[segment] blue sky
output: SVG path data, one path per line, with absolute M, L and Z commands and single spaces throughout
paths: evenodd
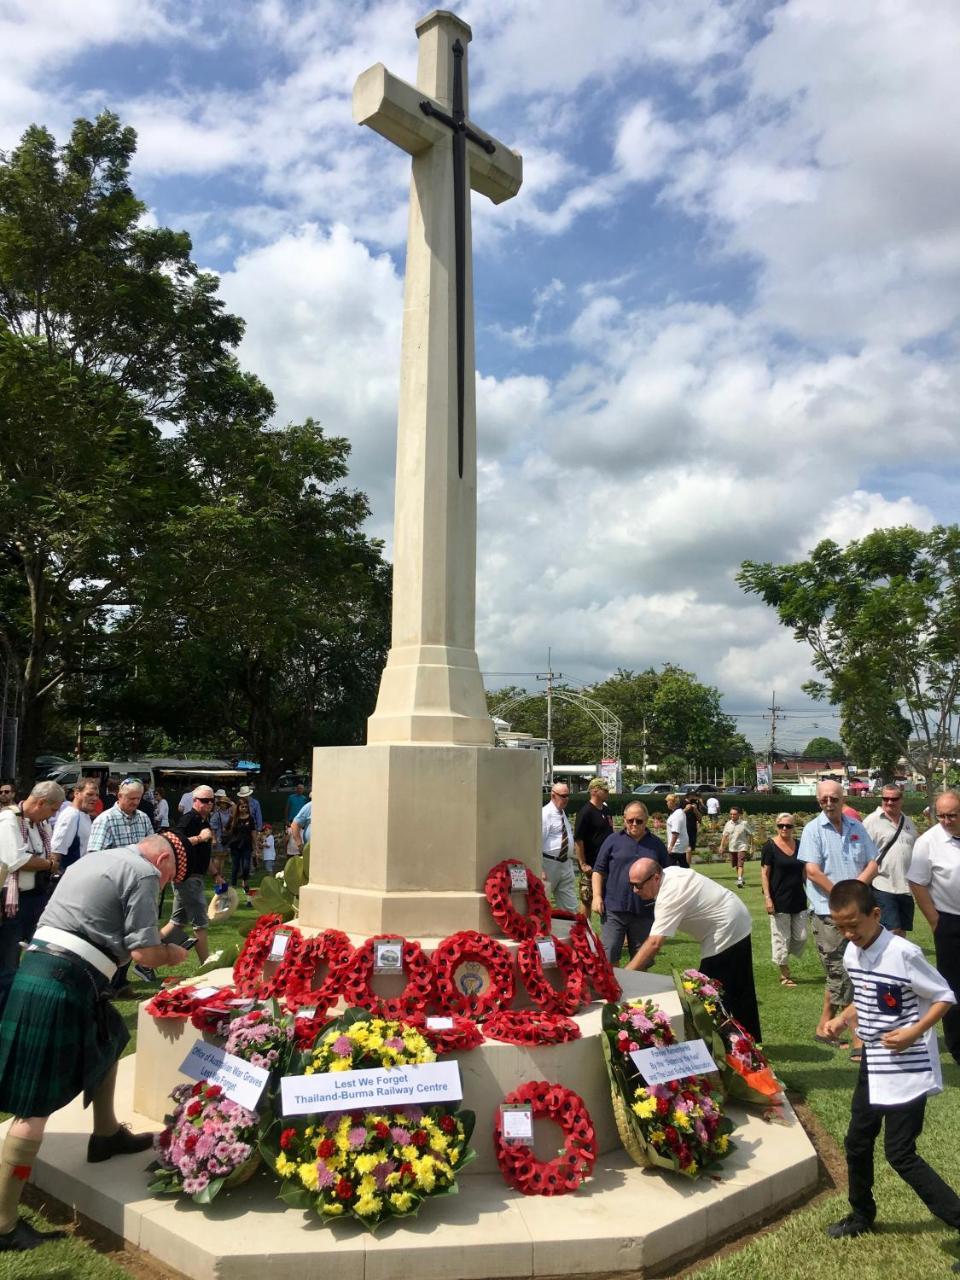
M 486 129 L 524 154 L 525 183 L 517 199 L 498 207 L 473 197 L 480 455 L 478 650 L 485 671 L 542 671 L 550 645 L 555 667 L 592 682 L 619 668 L 676 661 L 719 687 L 753 739 L 766 734 L 757 715 L 775 687 L 781 705 L 802 709 L 807 654 L 732 582 L 741 559 L 796 559 L 827 535 L 843 542 L 879 526 L 956 519 L 960 166 L 959 11 L 953 0 L 592 0 L 478 0 L 457 10 L 470 24 L 471 115 Z M 215 3 L 211 0 L 0 0 L 0 147 L 10 148 L 33 120 L 64 138 L 74 117 L 109 107 L 139 131 L 134 183 L 156 222 L 190 230 L 198 262 L 220 274 L 225 302 L 248 321 L 240 356 L 276 393 L 281 421 L 312 415 L 353 444 L 352 477 L 373 502 L 371 530 L 389 541 L 408 162 L 382 139 L 352 124 L 349 99 L 355 77 L 376 60 L 413 80 L 419 7 L 406 3 Z M 781 741 L 798 742 L 833 723 L 824 708 L 781 725 Z

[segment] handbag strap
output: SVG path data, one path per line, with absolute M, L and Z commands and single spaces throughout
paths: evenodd
M 883 860 L 889 851 L 898 839 L 905 825 L 905 815 L 901 813 L 898 825 L 893 834 L 883 846 L 879 852 L 876 861 L 879 868 L 882 864 Z

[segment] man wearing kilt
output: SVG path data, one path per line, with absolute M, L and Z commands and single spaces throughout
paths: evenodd
M 15 977 L 0 1026 L 0 1109 L 14 1114 L 0 1153 L 0 1252 L 29 1250 L 64 1232 L 42 1234 L 16 1215 L 20 1198 L 40 1147 L 48 1117 L 83 1092 L 85 1106 L 92 1103 L 93 1131 L 88 1143 L 87 1161 L 99 1162 L 117 1155 L 146 1151 L 154 1135 L 133 1133 L 119 1123 L 113 1106 L 118 1060 L 129 1038 L 124 1021 L 109 1001 L 110 983 L 117 966 L 130 960 L 150 967 L 180 965 L 188 955 L 181 946 L 161 942 L 158 926 L 158 895 L 165 884 L 186 874 L 186 848 L 174 832 L 149 836 L 136 845 L 88 854 L 66 871 L 43 914 Z

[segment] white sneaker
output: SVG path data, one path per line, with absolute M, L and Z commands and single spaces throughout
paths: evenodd
M 737 887 L 739 888 L 743 888 L 744 886 L 744 881 L 742 878 L 738 878 L 737 883 Z

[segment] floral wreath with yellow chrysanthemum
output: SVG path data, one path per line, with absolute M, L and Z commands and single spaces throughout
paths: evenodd
M 389 1218 L 416 1215 L 426 1198 L 455 1192 L 458 1173 L 476 1154 L 468 1147 L 475 1121 L 474 1113 L 450 1105 L 382 1107 L 314 1115 L 275 1123 L 261 1143 L 261 1151 L 281 1181 L 280 1199 L 291 1206 L 315 1211 L 325 1224 L 350 1216 L 372 1230 Z M 326 1031 L 314 1049 L 303 1057 L 305 1074 L 434 1062 L 436 1054 L 419 1030 L 405 1023 L 373 1017 L 358 1010 L 350 1010 Z

